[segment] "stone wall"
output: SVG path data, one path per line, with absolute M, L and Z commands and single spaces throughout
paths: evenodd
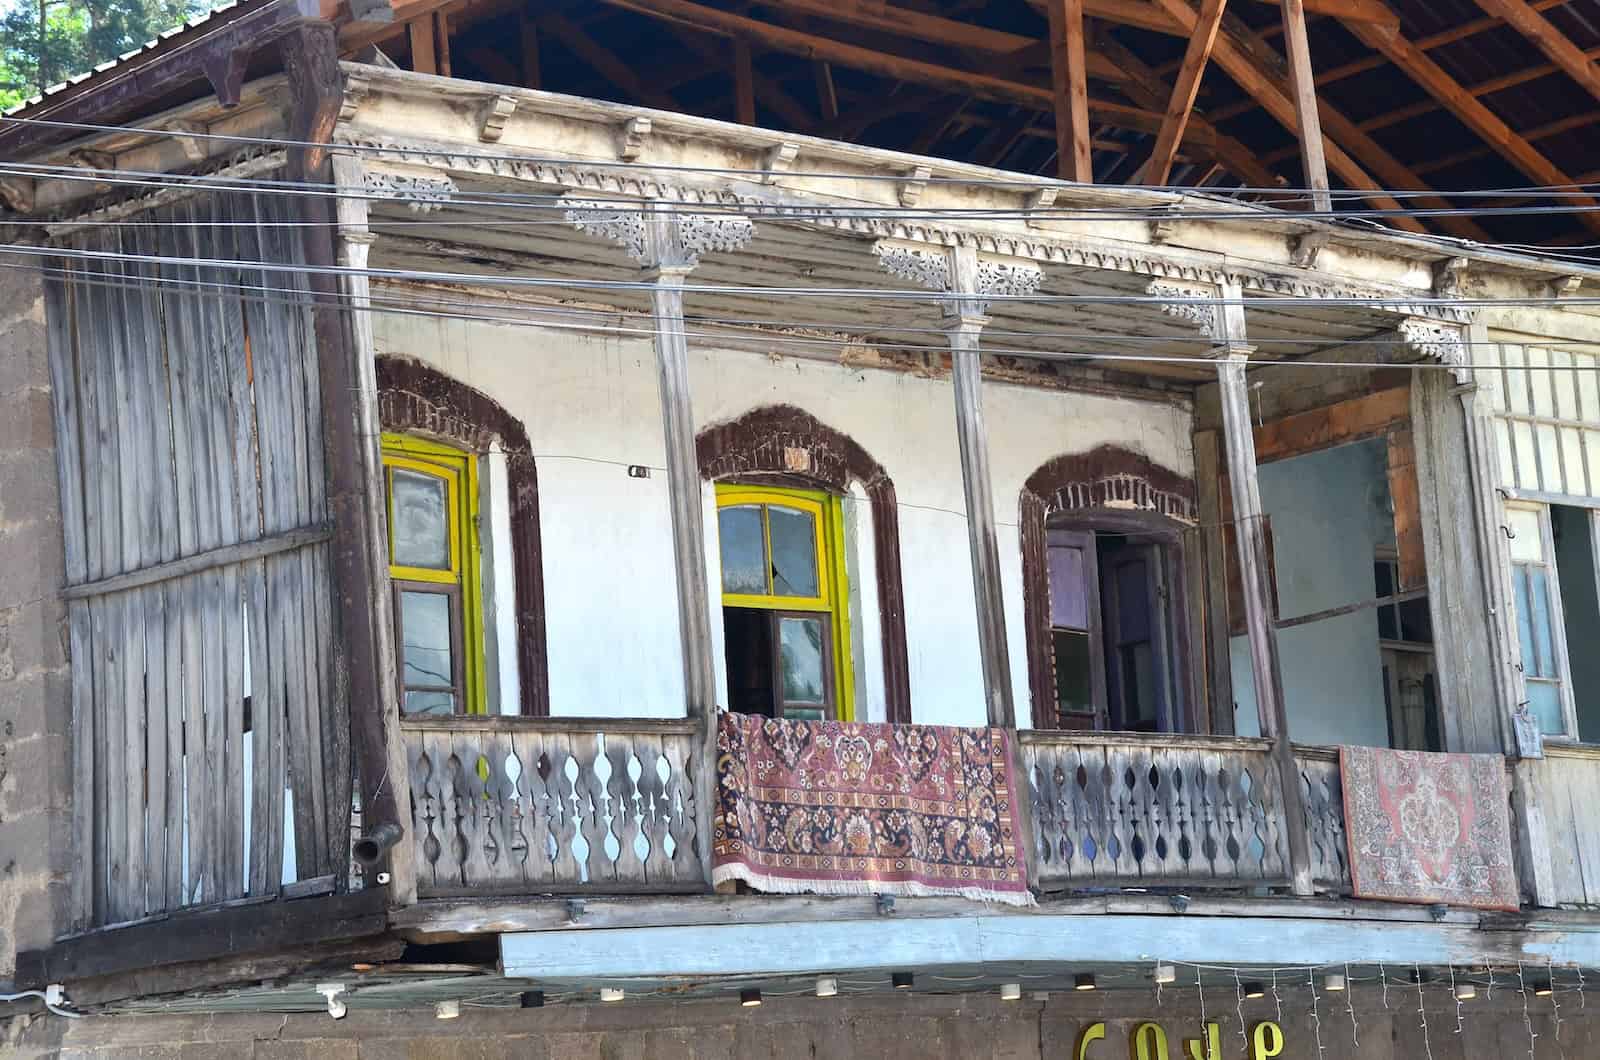
M 1089 998 L 1066 994 L 1007 1003 L 990 994 L 774 998 L 758 1009 L 741 1009 L 734 1000 L 561 1005 L 535 1010 L 463 1008 L 459 1020 L 439 1021 L 428 1008 L 390 1013 L 356 1012 L 337 1022 L 324 1014 L 115 1017 L 72 1021 L 40 1016 L 13 1033 L 11 1046 L 22 1057 L 102 1058 L 135 1056 L 151 1060 L 352 1060 L 407 1058 L 414 1060 L 774 1060 L 863 1057 L 880 1060 L 1075 1060 L 1078 1037 L 1086 1024 L 1107 1020 L 1106 1038 L 1089 1046 L 1087 1060 L 1125 1060 L 1138 1022 L 1152 1020 L 1165 1028 L 1171 1060 L 1188 1060 L 1183 1038 L 1195 1037 L 1199 1014 L 1192 989 L 1167 988 L 1162 1004 L 1144 990 L 1107 991 Z M 1585 1009 L 1574 991 L 1563 997 L 1561 1037 L 1556 1037 L 1550 998 L 1530 998 L 1529 1022 L 1524 1023 L 1521 996 L 1502 989 L 1463 1005 L 1461 1034 L 1447 983 L 1428 986 L 1428 1033 L 1425 1041 L 1414 987 L 1391 986 L 1387 1010 L 1377 989 L 1320 997 L 1321 1053 L 1307 990 L 1285 991 L 1283 1060 L 1515 1060 L 1530 1056 L 1529 1027 L 1535 1034 L 1533 1060 L 1600 1056 L 1600 1007 Z M 1238 1004 L 1233 991 L 1208 991 L 1209 1016 L 1220 1023 L 1221 1060 L 1241 1060 L 1248 1055 L 1234 1019 L 1241 1006 L 1248 1026 L 1275 1015 L 1271 998 Z M 1354 1031 L 1347 1006 L 1346 995 L 1356 1011 Z
M 69 715 L 64 609 L 58 595 L 64 573 L 42 280 L 29 259 L 0 256 L 0 993 L 13 975 L 16 952 L 49 944 L 65 894 L 70 792 Z

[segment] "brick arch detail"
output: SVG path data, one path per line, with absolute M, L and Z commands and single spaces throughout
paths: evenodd
M 521 693 L 520 713 L 531 716 L 549 716 L 549 681 L 546 665 L 546 623 L 536 467 L 528 436 L 521 422 L 486 394 L 423 363 L 408 358 L 380 356 L 375 359 L 381 426 L 386 430 L 430 435 L 479 455 L 487 454 L 496 441 L 506 457 L 515 595 L 515 613 Z
M 1136 452 L 1118 446 L 1105 445 L 1080 453 L 1056 456 L 1028 477 L 1020 494 L 1019 519 L 1023 571 L 1025 635 L 1033 726 L 1046 727 L 1056 695 L 1050 631 L 1046 530 L 1049 515 L 1064 512 L 1142 513 L 1154 523 L 1190 528 L 1197 524 L 1197 496 L 1194 482 Z
M 893 482 L 882 466 L 855 441 L 793 405 L 775 405 L 756 408 L 731 421 L 702 429 L 696 440 L 699 472 L 708 481 L 748 475 L 780 475 L 803 480 L 840 493 L 859 481 L 868 496 L 872 517 L 888 721 L 907 724 L 912 721 L 897 499 Z

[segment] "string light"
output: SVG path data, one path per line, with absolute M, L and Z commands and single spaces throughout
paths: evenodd
M 1278 986 L 1278 970 L 1273 968 L 1271 980 L 1271 993 L 1274 1001 L 1276 1022 L 1281 1024 L 1283 1017 L 1283 1013 L 1282 998 Z
M 762 993 L 759 988 L 747 988 L 740 991 L 740 1003 L 742 1007 L 759 1007 L 763 1002 Z
M 1320 997 L 1317 990 L 1315 968 L 1308 968 L 1307 972 L 1312 1001 L 1311 1016 L 1313 1024 L 1317 1050 L 1319 1058 L 1325 1054 L 1325 1048 L 1321 1036 L 1321 1023 L 1319 1007 Z
M 1534 1030 L 1529 1007 L 1526 979 L 1522 962 L 1518 960 L 1517 967 L 1517 974 L 1522 1003 L 1522 1014 L 1529 1041 L 1529 1060 L 1536 1060 L 1536 1042 L 1538 1035 Z
M 1379 962 L 1378 968 L 1382 991 L 1382 1002 L 1386 1011 L 1390 1009 L 1388 997 L 1388 993 L 1389 981 L 1385 966 Z
M 1353 1047 L 1359 1052 L 1358 1025 L 1353 1000 L 1354 991 L 1347 989 L 1345 993 L 1347 1011 L 1350 1018 Z M 1345 975 L 1348 983 L 1349 977 L 1349 965 L 1345 964 Z
M 1557 987 L 1553 962 L 1547 958 L 1547 977 L 1546 984 L 1549 990 L 1553 1016 L 1554 1032 L 1557 1042 L 1558 1051 L 1563 1060 L 1566 1056 L 1564 1046 L 1561 1040 L 1561 1033 L 1562 1021 Z
M 816 980 L 815 989 L 815 996 L 821 998 L 830 998 L 838 995 L 838 979 L 833 977 L 820 977 Z
M 1580 1009 L 1586 1010 L 1585 980 L 1581 964 L 1575 968 L 1578 987 L 1578 994 L 1580 1005 Z
M 1459 1035 L 1463 1033 L 1464 1026 L 1463 1005 L 1464 1000 L 1475 995 L 1475 990 L 1471 993 L 1464 993 L 1470 988 L 1466 985 L 1457 985 L 1453 962 L 1449 967 L 1451 991 L 1455 1003 L 1456 1013 L 1456 1023 L 1455 1034 Z
M 1248 1036 L 1245 1029 L 1245 1019 L 1243 1009 L 1245 994 L 1245 989 L 1238 970 L 1234 969 L 1233 974 L 1236 987 L 1236 1015 L 1239 1035 L 1243 1044 L 1248 1048 Z M 1205 1025 L 1202 1020 L 1201 1032 L 1203 1037 L 1205 1033 Z
M 1197 964 L 1195 967 L 1198 996 L 1200 1020 L 1201 1027 L 1204 1028 L 1207 1022 L 1206 1004 L 1205 999 L 1202 968 Z
M 1431 1038 L 1426 1013 L 1424 987 L 1426 979 L 1419 964 L 1414 964 L 1413 976 L 1416 987 L 1418 1000 L 1418 1011 L 1427 1060 L 1433 1060 L 1433 1055 L 1431 1051 Z

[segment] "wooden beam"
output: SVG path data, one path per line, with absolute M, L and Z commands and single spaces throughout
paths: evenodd
M 1036 112 L 1028 108 L 1019 108 L 1009 117 L 995 123 L 974 148 L 970 156 L 977 164 L 988 166 L 1000 166 L 1019 140 L 1033 124 L 1037 116 Z
M 1044 110 L 1054 109 L 1053 89 L 1013 79 L 959 69 L 905 57 L 760 21 L 686 0 L 601 0 L 608 5 L 747 40 L 770 49 L 865 71 L 888 79 L 938 87 L 946 91 L 1004 103 L 1020 103 Z M 1160 128 L 1161 114 L 1110 100 L 1089 99 L 1087 108 L 1094 120 L 1118 127 L 1153 133 Z M 1197 129 L 1192 122 L 1184 141 L 1209 148 L 1212 130 Z M 629 82 L 637 82 L 637 77 L 624 67 Z
M 672 97 L 648 84 L 640 78 L 631 64 L 627 63 L 592 38 L 581 28 L 564 15 L 552 13 L 542 17 L 542 26 L 564 44 L 569 50 L 615 85 L 638 101 L 652 108 L 677 111 L 682 109 Z
M 538 29 L 537 23 L 525 8 L 518 14 L 522 80 L 524 87 L 539 90 L 542 86 L 542 69 Z
M 797 131 L 813 131 L 818 123 L 814 114 L 772 79 L 765 76 L 755 68 L 753 61 L 757 53 L 751 50 L 751 79 L 755 97 Z M 725 53 L 720 45 L 720 38 L 689 27 L 674 25 L 668 28 L 690 49 L 700 55 L 713 67 L 720 67 L 725 60 Z M 755 124 L 753 120 L 744 124 Z M 737 68 L 737 47 L 735 57 Z
M 1348 27 L 1364 43 L 1383 54 L 1523 172 L 1541 185 L 1570 186 L 1577 183 L 1490 110 L 1420 49 L 1397 32 L 1384 31 L 1360 24 L 1352 24 Z M 1593 207 L 1599 205 L 1591 195 L 1569 196 L 1565 201 L 1575 206 Z M 1581 221 L 1593 230 L 1600 231 L 1600 213 L 1579 214 Z
M 1348 21 L 1361 22 L 1398 29 L 1399 21 L 1397 14 L 1381 0 L 1305 0 L 1304 9 L 1312 14 L 1332 16 Z M 1255 0 L 1259 3 L 1277 5 L 1280 0 Z
M 1577 47 L 1571 40 L 1524 0 L 1478 0 L 1478 5 L 1491 15 L 1497 16 L 1515 28 L 1546 55 L 1551 61 L 1596 98 L 1600 100 L 1600 72 L 1585 52 Z
M 412 68 L 414 72 L 433 75 L 439 72 L 437 62 L 437 47 L 435 37 L 435 22 L 431 13 L 422 17 L 414 19 L 407 24 L 407 29 L 411 53 Z
M 1101 33 L 1094 42 L 1094 50 L 1105 55 L 1129 74 L 1129 80 L 1121 89 L 1134 103 L 1147 107 L 1159 107 L 1171 91 L 1166 82 L 1129 49 L 1106 33 Z M 1242 182 L 1259 187 L 1275 187 L 1285 182 L 1257 157 L 1257 153 L 1239 141 L 1215 130 L 1215 156 Z M 1189 124 L 1190 128 L 1210 128 L 1209 122 L 1192 113 Z
M 839 117 L 840 112 L 837 92 L 832 73 L 831 65 L 824 61 L 817 61 L 812 64 L 819 109 L 825 121 L 831 121 Z
M 1057 139 L 1057 172 L 1062 179 L 1093 183 L 1093 175 L 1086 79 L 1083 0 L 1047 0 L 1053 93 L 1053 108 Z
M 1013 58 L 1019 53 L 1043 44 L 1036 38 L 933 15 L 914 10 L 866 0 L 766 0 L 778 6 L 854 27 L 876 30 L 896 36 L 954 48 L 984 52 L 997 57 Z M 1124 73 L 1113 63 L 1094 53 L 1086 55 L 1086 74 L 1090 79 L 1119 82 L 1125 79 Z
M 1144 170 L 1143 182 L 1163 186 L 1168 182 L 1180 139 L 1190 119 L 1203 74 L 1215 42 L 1227 0 L 1202 0 L 1196 27 L 1191 35 L 1151 157 Z
M 1301 150 L 1304 178 L 1312 193 L 1314 211 L 1326 213 L 1332 210 L 1327 165 L 1306 27 L 1303 0 L 1280 0 L 1289 63 L 1290 87 L 1295 108 L 1298 138 Z
M 736 38 L 732 41 L 735 94 L 735 108 L 736 120 L 741 124 L 756 125 L 755 92 L 750 46 L 745 40 Z

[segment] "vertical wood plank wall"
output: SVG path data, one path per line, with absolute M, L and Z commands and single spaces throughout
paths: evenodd
M 49 291 L 51 362 L 67 563 L 75 787 L 74 929 L 120 923 L 184 907 L 275 894 L 285 880 L 339 876 L 348 862 L 350 791 L 346 705 L 338 693 L 335 622 L 325 525 L 328 521 L 316 358 L 304 274 L 179 262 L 197 258 L 304 264 L 292 216 L 279 198 L 220 195 L 187 199 L 140 216 L 151 225 L 89 229 L 62 238 L 73 250 L 159 257 L 163 262 L 59 260 Z M 286 856 L 285 809 L 292 809 L 292 858 Z

